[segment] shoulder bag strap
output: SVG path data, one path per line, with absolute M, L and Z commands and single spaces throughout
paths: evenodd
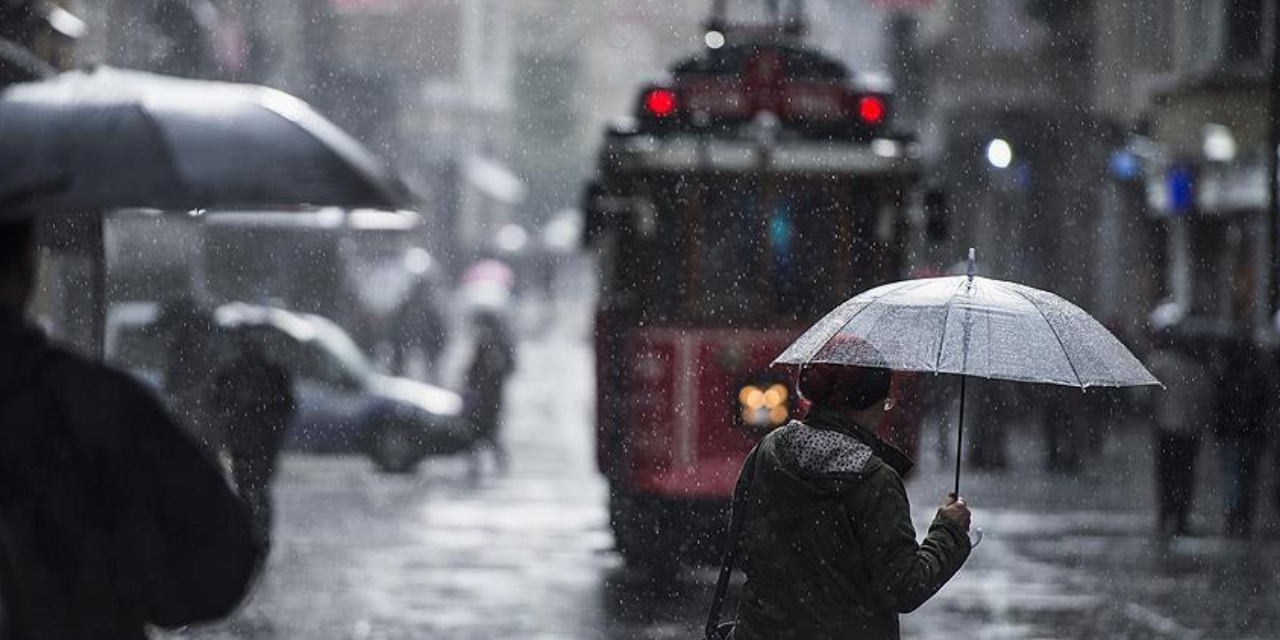
M 749 453 L 744 462 L 735 491 L 731 509 L 731 520 L 725 547 L 722 564 L 715 593 L 710 608 L 706 625 L 706 639 L 711 640 L 716 639 L 722 610 L 736 558 L 740 535 L 744 519 L 747 495 L 754 478 L 758 446 Z

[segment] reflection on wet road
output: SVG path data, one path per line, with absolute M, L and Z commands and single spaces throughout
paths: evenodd
M 594 471 L 591 435 L 591 353 L 582 339 L 565 336 L 522 345 L 520 370 L 511 388 L 508 439 L 514 459 L 510 474 L 470 480 L 463 459 L 431 460 L 414 476 L 379 475 L 363 458 L 289 457 L 277 490 L 279 505 L 278 540 L 268 573 L 250 604 L 229 622 L 175 634 L 192 638 L 305 638 L 309 640 L 378 638 L 627 640 L 697 637 L 715 576 L 712 569 L 690 570 L 673 582 L 654 583 L 625 570 L 612 548 L 604 507 L 605 487 Z M 965 490 L 987 535 L 967 567 L 938 597 L 904 620 L 904 637 L 921 639 L 966 638 L 1273 639 L 1280 636 L 1279 548 L 1273 539 L 1247 545 L 1214 538 L 1179 540 L 1163 548 L 1150 537 L 1150 475 L 1145 433 L 1135 431 L 1114 437 L 1105 461 L 1069 480 L 1026 466 L 1003 476 L 968 475 Z M 922 526 L 930 514 L 929 504 L 948 487 L 947 468 L 930 460 L 909 488 Z

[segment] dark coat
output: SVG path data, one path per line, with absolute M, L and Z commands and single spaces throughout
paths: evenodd
M 290 418 L 296 409 L 296 402 L 289 374 L 285 369 L 255 350 L 240 353 L 220 370 L 215 379 L 211 395 L 211 405 L 233 449 L 242 446 L 256 448 L 276 446 Z
M 503 389 L 507 379 L 515 369 L 515 348 L 508 329 L 503 320 L 492 314 L 483 314 L 476 318 L 475 348 L 466 379 L 470 420 L 482 436 L 493 436 L 497 431 L 501 413 Z
M 749 494 L 742 539 L 743 569 L 748 578 L 741 599 L 735 640 L 898 640 L 898 614 L 915 610 L 941 588 L 960 568 L 970 553 L 969 536 L 955 523 L 936 517 L 922 545 L 917 542 L 901 474 L 885 461 L 891 454 L 875 436 L 832 413 L 817 410 L 802 422 L 793 422 L 768 434 L 759 445 L 755 479 Z
M 0 312 L 0 510 L 4 514 L 10 546 L 22 550 L 9 581 L 20 586 L 24 638 L 71 640 L 82 638 L 144 639 L 146 623 L 169 627 L 215 619 L 232 611 L 246 592 L 261 560 L 262 548 L 252 534 L 248 511 L 228 487 L 216 463 L 174 425 L 156 398 L 130 376 L 48 344 L 44 337 L 11 312 Z
M 1262 448 L 1270 431 L 1273 418 L 1269 412 L 1270 399 L 1274 393 L 1266 354 L 1257 349 L 1245 338 L 1228 341 L 1223 347 L 1224 361 L 1223 370 L 1217 375 L 1214 430 L 1218 438 L 1246 443 L 1253 443 Z

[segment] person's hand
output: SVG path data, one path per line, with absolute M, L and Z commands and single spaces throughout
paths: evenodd
M 952 494 L 947 497 L 942 508 L 939 509 L 938 516 L 950 521 L 960 526 L 964 531 L 968 532 L 970 527 L 971 519 L 971 514 L 963 497 L 959 497 Z

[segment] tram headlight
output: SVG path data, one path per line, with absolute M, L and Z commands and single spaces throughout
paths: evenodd
M 788 396 L 787 390 L 785 386 L 781 384 L 774 384 L 765 391 L 763 399 L 766 406 L 773 408 L 785 406 Z
M 779 382 L 768 386 L 746 385 L 740 389 L 738 396 L 740 414 L 744 423 L 755 428 L 777 427 L 785 423 L 791 417 L 788 405 L 789 393 L 787 387 Z

